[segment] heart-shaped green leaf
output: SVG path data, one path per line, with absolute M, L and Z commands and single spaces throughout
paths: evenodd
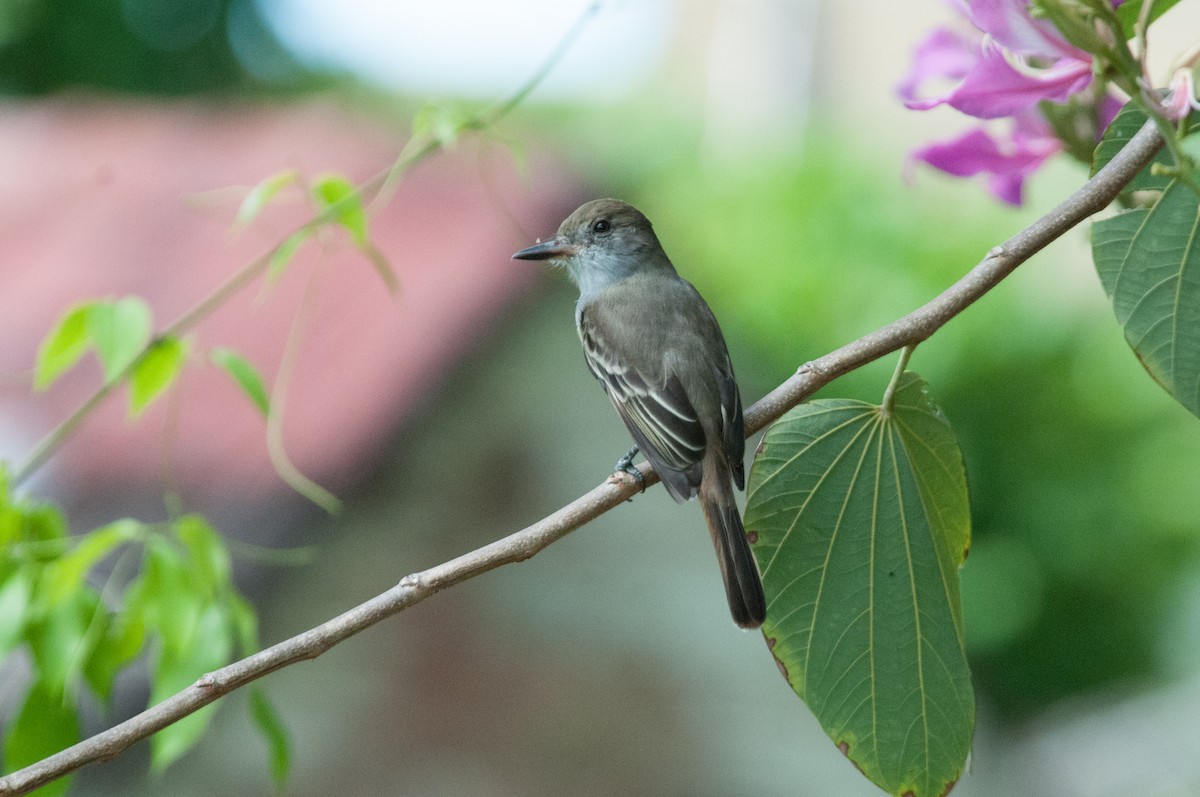
M 958 571 L 969 543 L 969 510 L 962 457 L 949 424 L 917 375 L 905 373 L 889 410 L 851 399 L 815 401 L 793 409 L 767 432 L 751 470 L 745 520 L 762 573 L 769 611 L 762 631 L 786 678 L 838 746 L 872 781 L 893 795 L 940 796 L 958 779 L 969 751 L 974 721 L 974 704 L 962 635 Z

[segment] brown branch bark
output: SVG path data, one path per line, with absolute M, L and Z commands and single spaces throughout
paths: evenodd
M 406 576 L 395 587 L 314 628 L 202 677 L 190 687 L 124 722 L 30 766 L 0 778 L 0 795 L 21 795 L 92 762 L 113 758 L 140 740 L 242 686 L 280 668 L 317 657 L 340 642 L 446 588 L 507 564 L 527 560 L 565 535 L 634 496 L 638 490 L 631 477 L 620 481 L 610 479 L 541 521 L 500 540 L 429 569 Z M 1125 185 L 1151 160 L 1163 143 L 1152 122 L 1148 122 L 1111 162 L 1053 210 L 994 250 L 958 281 L 923 307 L 806 365 L 746 411 L 746 435 L 752 435 L 836 377 L 904 347 L 921 342 L 986 293 L 1024 261 L 1095 212 L 1107 207 Z M 645 463 L 641 467 L 647 486 L 658 479 Z

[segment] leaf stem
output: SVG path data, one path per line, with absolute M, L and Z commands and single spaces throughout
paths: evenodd
M 894 405 L 897 388 L 906 369 L 916 344 L 910 344 L 903 348 L 894 373 L 885 391 L 880 408 L 882 413 L 886 416 L 891 414 Z

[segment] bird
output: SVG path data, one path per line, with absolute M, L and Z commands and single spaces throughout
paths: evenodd
M 744 425 L 742 403 L 724 338 L 715 315 L 693 285 L 679 275 L 644 213 L 617 199 L 598 199 L 583 204 L 562 222 L 555 236 L 514 253 L 513 259 L 546 261 L 564 268 L 581 291 L 574 314 L 588 369 L 601 384 L 636 444 L 617 464 L 617 469 L 642 477 L 631 461 L 639 449 L 653 466 L 671 497 L 681 504 L 697 495 L 716 551 L 733 621 L 742 628 L 757 628 L 765 621 L 766 603 L 760 574 L 736 504 L 733 485 L 744 490 Z

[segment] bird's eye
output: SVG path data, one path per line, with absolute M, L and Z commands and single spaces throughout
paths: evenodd
M 598 234 L 603 234 L 608 233 L 611 229 L 611 223 L 606 219 L 599 219 L 593 223 L 592 228 L 593 233 Z

